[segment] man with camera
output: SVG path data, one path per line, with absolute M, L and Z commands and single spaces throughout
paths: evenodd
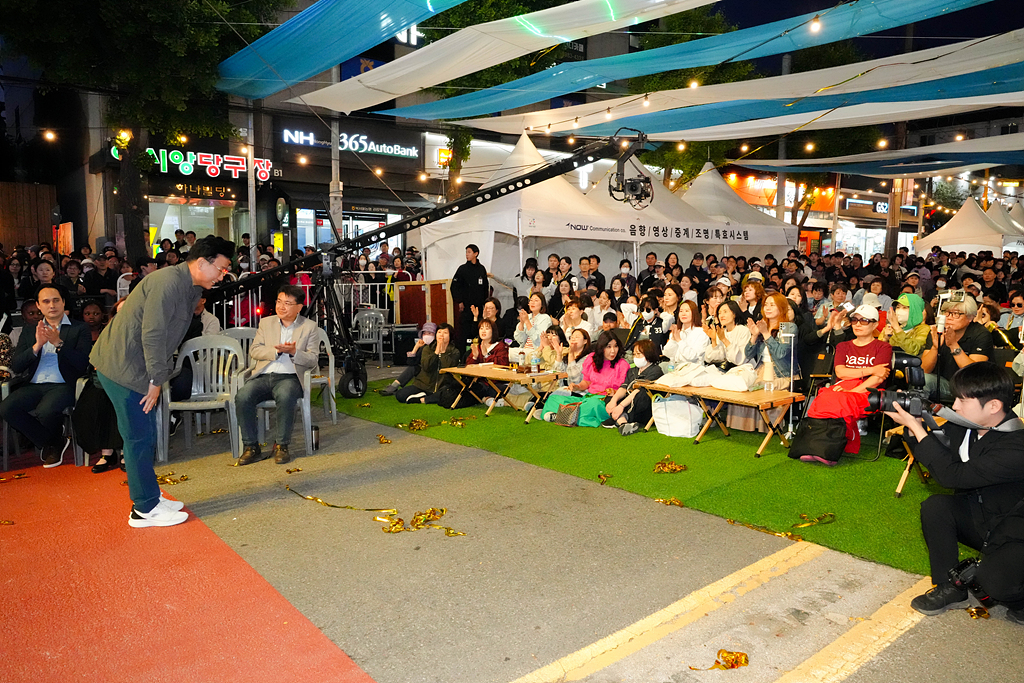
M 968 605 L 968 583 L 977 598 L 986 603 L 989 597 L 1006 605 L 1008 619 L 1024 625 L 1024 427 L 1011 410 L 1014 400 L 1014 383 L 1004 368 L 990 362 L 975 362 L 956 372 L 950 383 L 955 413 L 939 432 L 927 432 L 921 420 L 896 403 L 887 414 L 906 428 L 915 459 L 927 467 L 940 485 L 954 489 L 953 495 L 933 495 L 921 504 L 922 531 L 927 545 L 934 588 L 912 600 L 911 607 L 928 616 Z M 959 563 L 958 542 L 982 552 L 982 561 Z
M 960 290 L 951 292 L 948 300 L 940 302 L 940 312 L 936 319 L 937 324 L 932 333 L 932 345 L 939 349 L 936 374 L 928 376 L 926 387 L 933 399 L 948 404 L 953 397 L 950 390 L 950 380 L 961 369 L 977 362 L 987 361 L 993 357 L 994 349 L 991 334 L 981 325 L 973 321 L 977 313 L 977 302 Z

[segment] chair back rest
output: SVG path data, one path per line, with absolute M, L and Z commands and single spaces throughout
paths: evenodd
M 382 312 L 375 310 L 361 310 L 356 313 L 354 320 L 354 324 L 357 332 L 357 342 L 376 342 L 383 334 L 383 328 L 385 324 L 385 318 Z
M 249 352 L 257 332 L 256 328 L 250 328 L 237 327 L 224 330 L 219 334 L 230 338 L 238 342 L 241 348 L 243 363 L 247 362 L 249 358 Z
M 330 340 L 326 330 L 322 328 L 318 328 L 318 348 L 321 346 L 326 349 L 326 353 L 329 359 L 330 364 L 333 366 L 334 360 L 334 356 Z
M 187 342 L 181 348 L 177 363 L 180 367 L 186 358 L 191 360 L 193 371 L 193 396 L 202 395 L 213 395 L 230 393 L 235 374 L 244 368 L 244 356 L 239 342 L 224 335 L 209 335 L 198 337 Z
M 1015 386 L 1020 386 L 1021 382 L 1021 378 L 1012 368 L 1015 360 L 1020 352 L 1010 347 L 998 347 L 993 349 L 993 356 L 990 360 L 1001 367 L 1005 368 L 1008 374 L 1013 381 Z
M 131 282 L 133 278 L 132 274 L 126 274 L 128 273 L 120 275 L 116 283 L 116 290 L 118 299 L 124 298 L 129 294 Z

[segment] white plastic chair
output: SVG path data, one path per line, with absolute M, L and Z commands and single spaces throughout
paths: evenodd
M 379 359 L 379 367 L 383 367 L 383 333 L 386 322 L 385 314 L 380 309 L 362 309 L 355 314 L 353 323 L 356 334 L 355 343 L 359 346 L 370 344 L 376 347 Z
M 193 390 L 189 399 L 182 401 L 170 401 L 170 381 L 164 383 L 162 390 L 162 399 L 158 405 L 157 462 L 167 462 L 169 454 L 170 413 L 174 411 L 199 412 L 226 410 L 228 418 L 228 430 L 233 458 L 238 458 L 240 454 L 234 399 L 240 380 L 240 374 L 246 360 L 239 342 L 223 335 L 200 336 L 185 343 L 180 350 L 171 379 L 179 374 L 186 359 L 191 360 L 193 371 Z M 185 448 L 192 448 L 192 428 L 185 428 Z
M 219 334 L 229 337 L 239 342 L 243 353 L 243 364 L 247 364 L 249 356 L 249 351 L 256 335 L 257 329 L 248 327 L 235 327 L 222 330 Z
M 116 289 L 118 300 L 128 296 L 130 292 L 130 285 L 135 276 L 127 273 L 119 276 L 116 285 Z
M 329 414 L 333 425 L 337 425 L 337 409 L 335 393 L 335 359 L 326 330 L 318 328 L 319 344 L 326 349 L 329 361 L 327 375 L 315 375 L 310 378 L 311 387 L 323 386 L 323 405 L 325 414 Z
M 88 465 L 87 455 L 78 444 L 70 417 L 74 407 L 64 410 L 65 422 L 71 441 L 76 466 L 83 466 Z M 5 420 L 2 424 L 2 436 L 3 442 L 2 449 L 3 471 L 8 471 L 10 450 L 9 442 L 11 434 L 8 424 Z M 87 380 L 84 376 L 76 380 L 75 398 L 77 402 L 85 386 Z M 10 394 L 10 382 L 3 382 L 0 386 L 0 401 L 7 399 Z

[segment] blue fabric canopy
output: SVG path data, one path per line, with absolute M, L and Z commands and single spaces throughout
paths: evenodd
M 832 95 L 824 95 L 794 100 L 790 98 L 767 100 L 739 100 L 674 109 L 598 123 L 572 132 L 577 135 L 598 136 L 611 136 L 621 127 L 635 128 L 649 134 L 694 129 L 790 115 L 824 111 L 839 107 L 868 103 L 917 101 L 974 97 L 1024 91 L 1024 61 L 979 72 L 888 88 Z
M 402 117 L 432 120 L 481 116 L 526 105 L 609 82 L 672 70 L 712 65 L 734 59 L 746 60 L 784 53 L 885 30 L 986 3 L 992 0 L 856 0 L 835 8 L 725 34 L 631 54 L 557 65 L 542 72 L 492 88 L 431 103 L 378 112 Z M 808 25 L 818 15 L 822 24 L 818 32 L 812 32 Z
M 263 98 L 316 75 L 393 37 L 399 32 L 440 12 L 460 4 L 466 0 L 376 0 L 364 3 L 353 0 L 321 0 L 218 65 L 221 78 L 216 87 L 220 90 L 249 99 Z
M 975 165 L 991 166 L 1024 164 L 1024 150 L 1011 150 L 1000 152 L 938 153 L 927 153 L 903 156 L 898 159 L 883 161 L 871 161 L 851 163 L 834 163 L 819 165 L 779 166 L 766 161 L 745 160 L 733 163 L 743 167 L 766 172 L 776 172 L 780 171 L 799 173 L 835 172 L 847 174 L 886 177 L 905 175 L 916 175 L 920 176 L 939 175 L 944 169 Z

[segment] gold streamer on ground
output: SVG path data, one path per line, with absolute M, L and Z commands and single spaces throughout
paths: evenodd
M 672 505 L 680 507 L 686 507 L 678 498 L 672 497 L 671 498 L 663 499 L 662 498 L 654 499 L 655 502 L 661 503 L 665 505 Z
M 763 526 L 756 525 L 739 522 L 732 519 L 726 519 L 727 523 L 733 525 L 742 526 L 754 530 L 795 541 L 803 541 L 802 537 L 791 532 L 777 532 Z
M 378 434 L 377 436 L 381 444 L 388 444 L 392 443 L 392 441 L 382 434 Z
M 15 523 L 14 521 L 10 520 L 0 520 L 0 525 L 14 525 Z
M 286 485 L 285 488 L 304 499 L 316 502 L 327 507 L 360 511 L 384 513 L 375 517 L 374 520 L 388 525 L 381 529 L 386 533 L 399 533 L 405 531 L 416 531 L 429 528 L 443 530 L 446 536 L 450 537 L 467 535 L 450 527 L 432 523 L 437 521 L 447 513 L 447 508 L 429 508 L 424 512 L 416 512 L 407 527 L 403 518 L 398 517 L 398 509 L 368 509 L 345 505 L 337 505 L 328 503 L 317 497 L 303 495 Z
M 467 420 L 478 418 L 474 415 L 467 416 L 456 416 L 441 421 L 436 425 L 431 425 L 428 421 L 421 419 L 414 419 L 407 423 L 396 423 L 395 427 L 401 429 L 407 429 L 412 432 L 423 431 L 429 427 L 446 425 L 458 428 L 465 428 Z
M 684 465 L 680 465 L 671 460 L 671 455 L 667 454 L 663 459 L 656 464 L 653 470 L 654 473 L 674 473 L 686 471 L 687 467 Z
M 294 468 L 292 469 L 288 469 L 286 470 L 286 474 L 292 474 L 303 471 L 302 468 Z
M 601 485 L 606 485 L 608 480 L 615 475 L 609 474 L 599 474 L 598 477 Z
M 981 606 L 974 606 L 966 608 L 967 613 L 971 616 L 972 619 L 989 619 L 990 615 L 988 611 L 985 607 Z
M 803 528 L 821 524 L 829 524 L 835 521 L 836 516 L 835 513 L 827 512 L 814 518 L 806 514 L 800 514 L 799 518 L 806 521 L 795 524 L 791 528 Z
M 28 478 L 27 473 L 23 472 L 14 474 L 10 477 L 0 477 L 0 483 L 5 483 L 11 481 Z
M 724 670 L 735 669 L 749 665 L 749 659 L 747 654 L 742 652 L 733 652 L 722 649 L 718 651 L 716 660 L 714 665 L 706 669 L 701 669 L 696 667 L 690 666 L 690 670 L 716 670 L 714 669 Z
M 158 484 L 174 485 L 188 481 L 188 475 L 181 475 L 176 479 L 172 476 L 176 473 L 172 471 L 162 475 L 157 475 L 157 480 Z
M 370 408 L 372 404 L 368 403 L 362 403 L 364 404 L 359 404 L 358 407 L 363 408 Z

